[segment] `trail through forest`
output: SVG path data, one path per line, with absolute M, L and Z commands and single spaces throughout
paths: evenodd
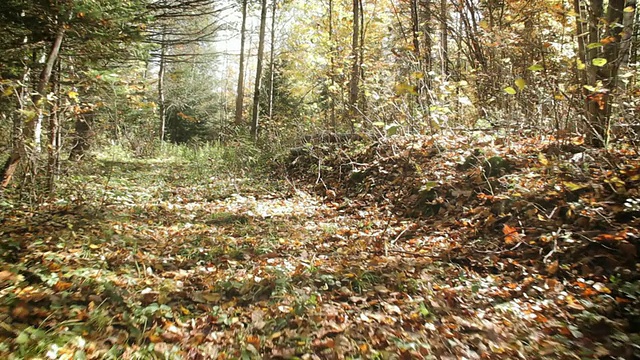
M 165 159 L 157 161 L 103 159 L 85 175 L 68 183 L 71 201 L 48 204 L 36 211 L 27 207 L 3 210 L 0 285 L 0 358 L 47 357 L 53 359 L 111 358 L 240 359 L 491 359 L 632 358 L 638 355 L 638 330 L 637 209 L 618 198 L 632 198 L 640 176 L 637 157 L 619 151 L 614 169 L 602 164 L 607 154 L 579 152 L 590 161 L 573 172 L 566 170 L 577 151 L 561 157 L 553 145 L 529 142 L 464 151 L 457 144 L 425 138 L 357 146 L 336 144 L 305 148 L 286 161 L 291 177 L 271 174 L 271 178 L 238 178 L 221 174 L 197 179 L 194 166 Z M 626 186 L 624 197 L 615 194 Z

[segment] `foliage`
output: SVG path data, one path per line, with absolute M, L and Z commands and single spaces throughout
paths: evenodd
M 190 146 L 166 144 L 159 159 L 141 159 L 120 147 L 112 147 L 66 177 L 51 203 L 34 210 L 19 205 L 3 208 L 0 271 L 2 322 L 0 354 L 3 358 L 58 356 L 122 358 L 182 358 L 191 353 L 202 357 L 259 358 L 268 356 L 303 357 L 310 355 L 383 358 L 397 354 L 415 358 L 467 354 L 535 358 L 541 354 L 633 356 L 638 338 L 638 294 L 636 260 L 638 218 L 636 208 L 639 161 L 636 155 L 616 149 L 620 167 L 612 168 L 597 160 L 606 152 L 591 151 L 577 163 L 573 156 L 554 155 L 556 143 L 531 139 L 500 147 L 482 145 L 484 141 L 439 137 L 397 138 L 391 141 L 346 146 L 335 145 L 323 154 L 309 147 L 311 157 L 297 159 L 290 169 L 298 186 L 261 176 L 251 159 L 260 153 L 249 144 L 236 143 L 235 150 L 219 145 Z M 306 191 L 319 176 L 325 186 L 320 197 Z M 483 170 L 486 163 L 499 165 L 507 161 L 511 164 L 494 173 Z

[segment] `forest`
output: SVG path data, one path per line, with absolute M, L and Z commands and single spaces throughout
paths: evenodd
M 634 0 L 4 0 L 0 9 L 0 359 L 330 359 L 640 359 L 640 14 Z

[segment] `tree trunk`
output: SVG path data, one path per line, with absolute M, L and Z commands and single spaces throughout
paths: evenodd
M 269 93 L 268 116 L 271 121 L 273 114 L 274 88 L 274 75 L 275 69 L 274 60 L 275 38 L 275 30 L 276 18 L 277 2 L 276 0 L 272 0 L 272 13 L 270 35 L 271 39 L 270 48 L 270 59 L 269 68 L 270 72 Z
M 65 33 L 65 29 L 63 25 L 61 25 L 56 33 L 56 37 L 52 45 L 51 50 L 48 56 L 44 67 L 40 75 L 36 90 L 36 91 L 32 97 L 32 101 L 37 110 L 38 115 L 37 118 L 29 120 L 26 124 L 25 131 L 25 138 L 30 141 L 33 141 L 34 146 L 38 147 L 40 142 L 39 135 L 37 139 L 36 137 L 38 130 L 38 122 L 42 120 L 44 108 L 44 104 L 45 92 L 50 80 L 53 69 L 58 58 L 59 53 Z
M 336 87 L 335 64 L 335 48 L 333 38 L 334 40 L 333 19 L 333 0 L 329 0 L 329 7 L 328 11 L 329 21 L 329 40 L 330 48 L 329 46 L 330 56 L 330 72 L 331 86 L 329 91 L 330 101 L 330 114 L 330 118 L 331 126 L 334 132 L 335 132 L 337 128 L 336 119 L 336 115 L 335 96 L 334 92 Z
M 245 40 L 247 13 L 247 6 L 248 0 L 242 0 L 242 17 L 240 51 L 239 66 L 239 70 L 237 88 L 236 98 L 235 115 L 235 125 L 240 126 L 243 120 L 243 110 L 244 88 L 244 78 L 245 46 Z
M 425 70 L 425 74 L 427 74 L 431 71 L 432 67 L 431 50 L 432 46 L 431 33 L 431 10 L 430 8 L 431 0 L 423 0 L 422 3 L 423 21 L 422 30 L 425 42 L 425 47 L 423 53 L 423 66 Z M 427 86 L 429 86 L 429 82 L 427 79 Z
M 59 96 L 55 101 L 54 106 L 49 115 L 49 141 L 47 149 L 48 151 L 47 172 L 48 188 L 49 194 L 54 194 L 57 177 L 57 171 L 59 156 L 59 124 L 60 106 L 61 102 Z M 60 93 L 60 76 L 61 62 L 57 61 L 58 65 L 54 77 L 53 76 L 52 92 L 56 93 Z
M 353 0 L 353 10 L 352 8 L 353 16 L 352 51 L 351 50 L 352 58 L 352 63 L 351 76 L 349 86 L 349 120 L 353 129 L 356 114 L 356 110 L 359 91 L 359 47 L 360 29 L 359 31 L 360 23 L 360 11 L 359 0 Z
M 0 189 L 4 189 L 10 182 L 24 154 L 26 154 L 26 148 L 31 147 L 25 140 L 36 144 L 39 142 L 34 140 L 35 132 L 35 119 L 29 119 L 25 124 L 23 134 L 17 134 L 17 139 L 14 143 L 11 155 L 4 165 L 0 177 Z M 42 116 L 44 104 L 41 103 L 44 97 L 44 93 L 49 83 L 54 66 L 58 58 L 65 32 L 65 26 L 61 25 L 51 46 L 51 49 L 44 66 L 40 74 L 35 93 L 31 97 L 32 102 L 37 110 L 38 116 Z M 20 121 L 20 117 L 16 115 L 17 121 Z M 23 126 L 19 126 L 18 130 L 22 130 Z
M 259 107 L 260 99 L 260 93 L 262 81 L 263 63 L 265 39 L 266 25 L 267 4 L 267 0 L 261 0 L 261 8 L 260 27 L 258 49 L 257 59 L 256 76 L 254 89 L 253 102 L 252 120 L 250 133 L 253 140 L 257 142 L 258 132 Z
M 359 11 L 360 15 L 360 26 L 359 53 L 358 62 L 359 80 L 362 87 L 365 83 L 365 68 L 364 63 L 365 51 L 366 29 L 364 19 L 364 9 L 362 0 L 358 0 Z M 359 111 L 362 115 L 366 115 L 366 98 L 363 96 L 358 96 L 358 100 Z
M 441 14 L 440 23 L 440 43 L 441 53 L 440 55 L 441 59 L 441 73 L 443 78 L 447 76 L 449 71 L 448 68 L 448 23 L 447 25 L 448 13 L 447 0 L 441 0 L 440 9 Z
M 590 0 L 591 10 L 589 36 L 590 43 L 596 43 L 604 36 L 614 40 L 603 46 L 602 54 L 598 48 L 588 50 L 588 77 L 589 85 L 595 86 L 598 81 L 603 84 L 603 90 L 589 95 L 587 101 L 589 124 L 591 130 L 590 143 L 595 146 L 606 146 L 609 138 L 611 107 L 612 96 L 616 89 L 617 74 L 622 61 L 621 51 L 623 47 L 622 41 L 623 35 L 617 24 L 623 24 L 623 10 L 625 6 L 625 0 L 609 0 L 607 7 L 605 23 L 607 24 L 604 35 L 600 32 L 599 28 L 604 12 L 603 0 Z M 608 61 L 602 66 L 595 66 L 592 61 L 600 56 Z
M 158 93 L 160 125 L 160 131 L 159 138 L 162 143 L 165 139 L 166 125 L 166 115 L 165 92 L 165 88 L 164 84 L 166 69 L 166 56 L 167 46 L 165 42 L 165 34 L 163 34 L 162 37 L 161 49 L 159 62 L 158 79 Z
M 621 55 L 620 59 L 621 65 L 628 65 L 631 52 L 631 44 L 633 40 L 634 30 L 634 20 L 636 15 L 637 7 L 637 0 L 627 0 L 625 5 L 625 9 L 631 9 L 631 11 L 624 11 L 623 16 L 623 23 L 622 21 L 623 29 L 620 40 L 621 44 L 621 48 L 620 51 Z
M 419 62 L 420 60 L 420 44 L 419 40 L 420 24 L 418 13 L 418 0 L 410 0 L 411 20 L 412 39 L 413 45 L 413 51 L 416 55 Z

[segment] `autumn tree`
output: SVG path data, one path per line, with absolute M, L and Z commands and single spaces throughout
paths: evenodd
M 64 68 L 65 62 L 76 58 L 88 61 L 97 61 L 108 58 L 115 59 L 119 57 L 109 51 L 135 38 L 139 31 L 140 20 L 137 16 L 141 9 L 141 3 L 137 1 L 128 2 L 125 7 L 118 1 L 103 0 L 99 4 L 43 1 L 28 2 L 13 0 L 2 3 L 2 22 L 9 36 L 0 43 L 8 55 L 5 64 L 13 64 L 2 77 L 15 82 L 15 88 L 20 88 L 15 97 L 17 112 L 12 113 L 14 138 L 12 151 L 2 170 L 0 183 L 3 188 L 7 186 L 21 161 L 26 159 L 33 180 L 37 172 L 37 161 L 41 138 L 42 122 L 46 114 L 50 114 L 49 145 L 54 146 L 58 123 L 56 112 L 62 111 L 55 101 L 61 98 L 62 87 L 50 85 L 55 68 Z M 98 53 L 93 45 L 108 38 L 110 46 L 102 47 Z M 49 151 L 49 157 L 56 156 L 54 151 Z M 116 49 L 122 55 L 122 49 Z M 43 63 L 38 60 L 44 58 Z M 25 64 L 21 67 L 16 64 Z
M 245 58 L 246 27 L 248 0 L 241 0 L 241 7 L 242 19 L 240 31 L 240 44 L 239 65 L 237 86 L 235 108 L 235 124 L 239 126 L 242 122 L 243 114 L 244 88 Z

